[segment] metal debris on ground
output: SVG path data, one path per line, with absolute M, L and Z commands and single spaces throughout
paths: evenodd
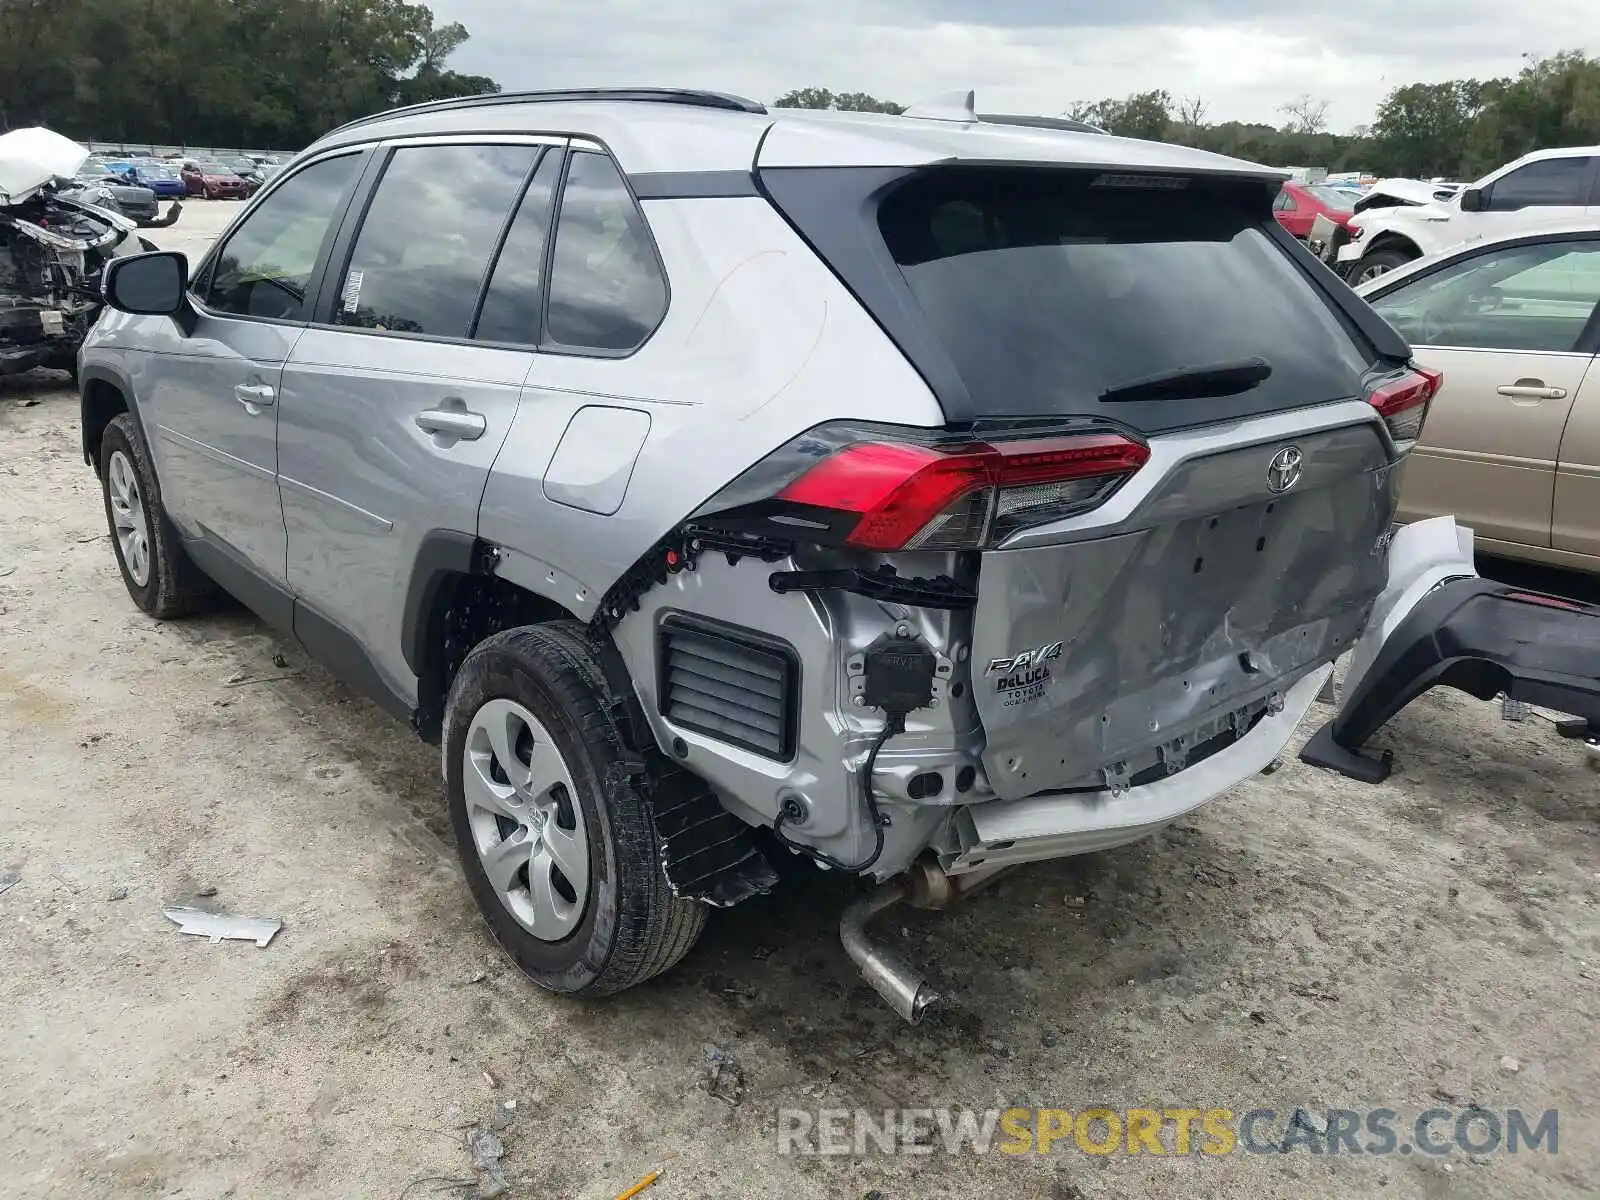
M 508 1099 L 497 1105 L 490 1119 L 490 1127 L 497 1132 L 507 1129 L 515 1119 L 517 1104 L 516 1099 Z
M 706 1064 L 704 1074 L 704 1081 L 707 1092 L 712 1096 L 732 1106 L 738 1106 L 743 1095 L 745 1080 L 742 1064 L 733 1053 L 708 1044 L 705 1048 Z
M 240 687 L 258 684 L 276 682 L 297 675 L 299 671 L 285 671 L 277 675 L 252 677 L 237 675 L 224 682 L 226 687 Z
M 502 1139 L 493 1131 L 479 1127 L 475 1127 L 467 1133 L 466 1141 L 473 1167 L 479 1171 L 481 1178 L 476 1195 L 482 1200 L 492 1200 L 509 1192 L 510 1184 L 500 1164 L 506 1153 L 506 1148 Z
M 648 1188 L 660 1178 L 660 1171 L 653 1171 L 638 1182 L 618 1195 L 615 1200 L 631 1200 Z
M 20 881 L 20 873 L 15 871 L 5 871 L 0 873 L 0 893 L 4 893 Z
M 283 922 L 276 918 L 242 917 L 207 912 L 203 910 L 181 906 L 167 906 L 162 909 L 163 915 L 179 925 L 179 933 L 207 937 L 214 945 L 225 939 L 254 941 L 259 948 L 265 948 L 282 927 Z

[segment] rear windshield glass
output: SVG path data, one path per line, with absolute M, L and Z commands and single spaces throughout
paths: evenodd
M 1355 397 L 1373 351 L 1351 332 L 1263 227 L 1268 205 L 1218 187 L 1148 188 L 1098 185 L 1095 173 L 1070 171 L 951 168 L 920 173 L 885 197 L 877 212 L 881 236 L 932 330 L 963 380 L 979 416 L 1096 415 L 1144 426 L 1199 423 L 1245 410 L 1258 412 Z M 1151 376 L 1260 358 L 1271 365 L 1270 375 L 1233 398 L 1178 398 L 1102 403 L 1102 395 Z
M 1332 209 L 1342 211 L 1349 211 L 1356 197 L 1331 186 L 1308 186 L 1303 189 L 1323 204 Z

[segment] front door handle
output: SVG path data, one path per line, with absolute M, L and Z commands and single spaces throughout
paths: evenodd
M 1514 384 L 1502 385 L 1497 388 L 1498 395 L 1514 398 L 1539 399 L 1564 399 L 1567 394 L 1566 389 L 1555 386 L 1546 386 L 1541 379 L 1520 379 Z
M 275 391 L 271 386 L 260 384 L 256 385 L 237 385 L 233 388 L 235 399 L 253 415 L 260 409 L 272 406 L 275 401 Z
M 487 425 L 485 417 L 476 412 L 447 409 L 431 409 L 417 414 L 414 420 L 417 427 L 425 432 L 448 438 L 460 440 L 476 440 L 486 432 Z

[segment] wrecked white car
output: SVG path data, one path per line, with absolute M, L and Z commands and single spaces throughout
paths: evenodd
M 78 348 L 100 312 L 100 274 L 110 258 L 154 248 L 135 236 L 136 222 L 96 203 L 75 179 L 89 156 L 86 148 L 47 129 L 31 128 L 0 135 L 0 376 L 51 366 L 75 374 Z
M 1325 240 L 1324 260 L 1354 286 L 1414 260 L 1464 242 L 1545 228 L 1570 220 L 1590 217 L 1600 210 L 1600 185 L 1594 181 L 1595 163 L 1600 160 L 1600 147 L 1567 147 L 1535 151 L 1501 167 L 1468 186 L 1412 180 L 1387 180 L 1375 185 L 1342 229 L 1330 232 Z

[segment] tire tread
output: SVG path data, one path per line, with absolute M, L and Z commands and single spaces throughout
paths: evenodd
M 445 725 L 452 728 L 460 690 L 474 685 L 481 664 L 498 652 L 504 652 L 530 667 L 575 725 L 600 771 L 604 802 L 612 827 L 620 889 L 634 888 L 637 894 L 619 896 L 617 924 L 610 952 L 599 974 L 580 991 L 598 996 L 622 992 L 668 970 L 688 953 L 704 929 L 708 914 L 707 906 L 673 896 L 661 865 L 661 849 L 648 799 L 648 777 L 634 769 L 640 758 L 628 744 L 617 717 L 618 703 L 588 641 L 586 627 L 573 619 L 503 630 L 480 643 L 468 656 L 453 687 Z

